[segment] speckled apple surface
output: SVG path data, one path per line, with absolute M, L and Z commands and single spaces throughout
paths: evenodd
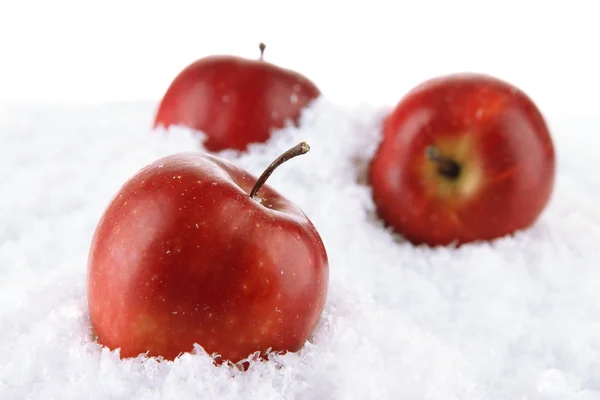
M 269 362 L 252 363 L 245 373 L 226 366 L 216 367 L 200 347 L 170 363 L 143 356 L 121 359 L 118 352 L 101 347 L 93 338 L 87 302 L 86 267 L 92 235 L 106 206 L 121 186 L 142 167 L 168 154 L 197 149 L 197 137 L 184 129 L 173 129 L 168 136 L 148 132 L 156 104 L 61 108 L 0 108 L 0 399 L 122 399 L 126 398 L 297 399 L 575 399 L 597 399 L 600 395 L 598 321 L 600 317 L 598 246 L 600 242 L 600 195 L 598 141 L 600 119 L 548 116 L 558 154 L 555 192 L 546 210 L 529 230 L 488 243 L 471 243 L 458 249 L 415 247 L 389 231 L 377 217 L 366 177 L 366 164 L 377 147 L 382 119 L 389 109 L 340 109 L 321 99 L 306 111 L 298 128 L 288 128 L 266 144 L 253 146 L 246 155 L 221 154 L 255 175 L 260 173 L 270 161 L 300 140 L 307 140 L 312 151 L 285 164 L 270 177 L 268 183 L 300 207 L 315 224 L 328 251 L 330 269 L 328 298 L 314 333 L 298 352 L 273 357 Z

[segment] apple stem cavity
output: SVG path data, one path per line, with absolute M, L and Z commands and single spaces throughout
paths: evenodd
M 437 149 L 433 146 L 428 146 L 425 151 L 425 154 L 428 159 L 437 163 L 438 167 L 438 172 L 443 176 L 447 178 L 452 180 L 457 179 L 461 172 L 461 168 L 459 164 L 455 161 L 447 157 L 440 155 Z
M 267 167 L 257 180 L 250 194 L 250 198 L 256 199 L 256 196 L 266 181 L 276 168 L 287 161 L 295 157 L 306 153 L 310 150 L 310 146 L 305 142 L 301 142 L 288 150 L 282 154 Z
M 266 47 L 266 45 L 265 44 L 261 42 L 259 45 L 260 53 L 260 60 L 263 61 L 264 52 Z

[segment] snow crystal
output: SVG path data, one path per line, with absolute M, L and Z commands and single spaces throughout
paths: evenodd
M 93 342 L 87 310 L 85 280 L 87 255 L 91 236 L 102 211 L 122 183 L 144 165 L 166 154 L 197 149 L 197 138 L 184 128 L 150 132 L 154 104 L 125 104 L 72 108 L 8 108 L 3 110 L 0 128 L 0 399 L 8 399 L 380 399 L 600 399 L 600 267 L 597 254 L 600 237 L 600 181 L 589 173 L 600 168 L 597 150 L 591 150 L 590 140 L 596 140 L 600 121 L 572 123 L 552 121 L 560 163 L 554 198 L 538 223 L 529 230 L 489 243 L 476 243 L 459 249 L 414 247 L 386 230 L 375 215 L 365 168 L 378 143 L 382 118 L 387 109 L 360 107 L 344 110 L 321 99 L 305 111 L 299 127 L 290 125 L 276 133 L 268 143 L 252 145 L 248 153 L 225 151 L 220 154 L 257 175 L 275 158 L 300 140 L 308 141 L 311 151 L 279 168 L 267 182 L 303 209 L 319 230 L 329 254 L 331 279 L 327 304 L 314 336 L 298 353 L 272 357 L 270 361 L 253 363 L 245 373 L 226 366 L 214 366 L 200 346 L 170 363 L 144 357 L 125 359 Z

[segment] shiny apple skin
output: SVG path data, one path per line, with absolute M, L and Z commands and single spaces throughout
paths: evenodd
M 274 131 L 284 127 L 287 120 L 297 124 L 303 111 L 310 103 L 321 95 L 319 88 L 305 76 L 295 71 L 261 60 L 246 59 L 234 56 L 211 56 L 197 60 L 179 73 L 168 88 L 161 101 L 155 116 L 154 127 L 185 126 L 204 133 L 206 138 L 203 144 L 204 148 L 212 152 L 228 149 L 243 151 L 252 143 L 264 143 L 269 139 Z
M 454 244 L 458 245 L 476 241 L 491 240 L 526 229 L 535 223 L 549 202 L 554 188 L 556 161 L 555 150 L 551 134 L 542 113 L 529 97 L 517 87 L 492 76 L 472 73 L 443 75 L 424 82 L 405 95 L 384 121 L 383 137 L 370 166 L 370 181 L 377 212 L 387 225 L 413 243 L 433 246 Z M 457 162 L 461 167 L 461 174 L 456 180 L 449 179 L 438 172 L 436 163 L 425 156 L 427 146 L 433 146 L 443 155 Z
M 328 281 L 328 262 L 326 250 L 315 227 L 299 208 L 266 184 L 258 194 L 260 203 L 248 195 L 255 181 L 255 177 L 226 160 L 204 153 L 181 153 L 162 158 L 145 167 L 124 184 L 109 204 L 97 226 L 90 249 L 88 268 L 88 300 L 91 323 L 99 342 L 111 349 L 120 348 L 121 357 L 133 357 L 143 353 L 171 360 L 182 353 L 192 351 L 195 342 L 210 354 L 219 353 L 221 361 L 237 362 L 257 351 L 298 351 L 314 331 L 326 300 Z

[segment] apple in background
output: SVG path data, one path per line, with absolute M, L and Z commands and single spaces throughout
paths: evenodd
M 313 332 L 324 307 L 328 288 L 328 259 L 323 242 L 309 218 L 295 205 L 264 183 L 276 167 L 288 159 L 308 151 L 308 144 L 301 143 L 279 157 L 258 179 L 226 160 L 207 153 L 180 153 L 161 158 L 142 169 L 122 186 L 101 217 L 92 240 L 88 264 L 88 303 L 92 326 L 99 343 L 111 349 L 120 348 L 121 357 L 132 357 L 144 353 L 172 360 L 182 353 L 192 351 L 196 342 L 210 354 L 219 353 L 222 361 L 237 362 L 258 351 L 298 351 Z
M 312 81 L 297 72 L 274 65 L 263 60 L 264 44 L 260 43 L 260 59 L 253 60 L 232 56 L 212 56 L 199 59 L 181 71 L 171 84 L 161 101 L 155 116 L 154 127 L 185 126 L 202 132 L 207 136 L 203 144 L 206 149 L 214 152 L 226 149 L 245 150 L 249 144 L 267 141 L 273 130 L 283 128 L 287 120 L 297 123 L 304 108 L 313 100 L 320 96 L 321 92 Z
M 465 73 L 440 76 L 422 83 L 407 94 L 385 119 L 381 143 L 372 160 L 369 173 L 374 202 L 378 213 L 385 223 L 414 244 L 446 245 L 493 239 L 525 229 L 533 224 L 545 208 L 552 194 L 555 176 L 555 152 L 551 135 L 542 114 L 530 98 L 515 86 L 491 76 Z

